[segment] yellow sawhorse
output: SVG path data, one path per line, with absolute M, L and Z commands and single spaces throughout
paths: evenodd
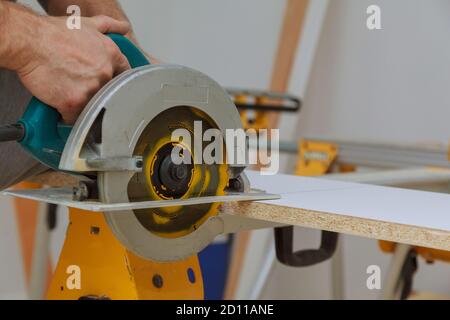
M 64 245 L 47 295 L 48 299 L 143 299 L 203 299 L 203 281 L 197 255 L 182 261 L 166 263 L 158 263 L 144 259 L 127 250 L 115 237 L 105 221 L 102 213 L 84 211 L 77 209 L 69 209 L 69 216 L 70 220 Z

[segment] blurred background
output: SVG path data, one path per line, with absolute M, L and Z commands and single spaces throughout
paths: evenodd
M 303 107 L 299 114 L 282 114 L 279 124 L 282 140 L 297 141 L 302 137 L 369 142 L 447 146 L 450 138 L 450 40 L 450 1 L 446 0 L 332 0 L 310 0 L 299 37 L 288 40 L 298 42 L 286 91 L 302 97 Z M 277 52 L 288 0 L 139 0 L 129 1 L 121 0 L 121 4 L 132 22 L 138 39 L 145 50 L 163 61 L 189 66 L 207 74 L 224 86 L 264 89 L 270 89 L 277 66 Z M 328 299 L 333 297 L 331 262 L 305 268 L 289 268 L 275 262 L 257 297 L 265 299 Z M 16 217 L 11 199 L 0 196 L 0 299 L 27 298 L 26 280 Z M 385 271 L 391 256 L 381 252 L 376 241 L 344 235 L 341 242 L 344 298 L 357 299 L 375 299 L 380 293 L 366 288 L 366 268 L 370 265 L 379 265 Z M 273 244 L 271 230 L 252 232 L 245 260 L 234 298 L 251 298 L 266 253 Z M 414 282 L 415 290 L 450 296 L 450 266 L 442 261 L 429 265 L 422 261 Z M 51 239 L 51 258 L 53 265 L 57 259 L 64 237 L 67 220 L 64 209 L 60 209 L 58 226 Z M 319 240 L 319 231 L 296 228 L 295 239 L 298 247 L 316 246 Z M 366 8 L 374 3 L 381 8 L 382 30 L 368 30 Z M 281 171 L 289 174 L 295 171 L 296 155 L 282 155 Z M 32 1 L 21 1 L 38 10 L 38 6 Z

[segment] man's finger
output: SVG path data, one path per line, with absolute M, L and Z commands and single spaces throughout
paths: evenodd
M 115 76 L 121 73 L 130 69 L 131 69 L 131 67 L 129 63 L 127 58 L 122 54 L 121 53 L 117 55 L 116 60 L 114 63 L 114 76 Z
M 91 18 L 91 20 L 96 29 L 100 32 L 104 34 L 109 33 L 116 33 L 124 35 L 131 31 L 131 27 L 129 23 L 125 21 L 119 21 L 107 16 L 96 16 Z
M 77 112 L 77 114 L 71 113 L 64 113 L 66 114 L 62 114 L 62 119 L 64 124 L 71 125 L 75 124 L 76 121 L 79 115 Z

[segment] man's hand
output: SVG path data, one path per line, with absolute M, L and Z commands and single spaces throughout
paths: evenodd
M 81 10 L 81 15 L 87 17 L 91 17 L 99 15 L 105 15 L 120 21 L 129 22 L 129 19 L 121 7 L 117 0 L 38 0 L 49 15 L 56 16 L 62 16 L 66 15 L 67 8 L 71 5 L 78 5 Z M 124 35 L 143 51 L 152 64 L 157 64 L 161 63 L 160 60 L 151 55 L 141 48 L 135 36 L 132 28 Z
M 43 20 L 40 44 L 31 57 L 16 70 L 25 87 L 42 101 L 56 108 L 62 116 L 65 123 L 74 123 L 79 114 L 93 95 L 116 75 L 131 68 L 128 61 L 111 39 L 105 36 L 106 32 L 125 34 L 129 31 L 129 25 L 125 22 L 120 22 L 104 16 L 89 18 L 83 18 L 81 30 L 67 30 L 66 25 L 66 18 L 55 18 L 51 17 L 39 18 Z
M 80 113 L 89 100 L 99 89 L 116 75 L 130 68 L 128 61 L 111 39 L 103 34 L 112 33 L 127 34 L 130 30 L 130 24 L 125 21 L 118 21 L 106 16 L 100 16 L 82 19 L 81 30 L 69 30 L 66 26 L 66 18 L 46 17 L 37 16 L 29 10 L 14 4 L 3 4 L 3 8 L 8 5 L 6 19 L 4 12 L 0 27 L 3 42 L 3 34 L 7 38 L 0 50 L 0 67 L 8 68 L 16 71 L 26 88 L 35 96 L 42 101 L 58 110 L 66 123 L 74 123 Z

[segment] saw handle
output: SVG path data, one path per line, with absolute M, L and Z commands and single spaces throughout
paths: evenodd
M 72 129 L 72 125 L 66 125 L 61 122 L 61 116 L 56 109 L 52 108 L 35 97 L 33 97 L 28 105 L 24 114 L 18 123 L 24 130 L 24 137 L 19 141 L 23 148 L 39 161 L 48 166 L 54 169 L 58 169 L 60 160 L 65 144 Z M 107 36 L 111 38 L 128 60 L 132 68 L 136 68 L 142 66 L 151 64 L 145 56 L 132 42 L 122 35 L 116 34 L 108 34 Z

